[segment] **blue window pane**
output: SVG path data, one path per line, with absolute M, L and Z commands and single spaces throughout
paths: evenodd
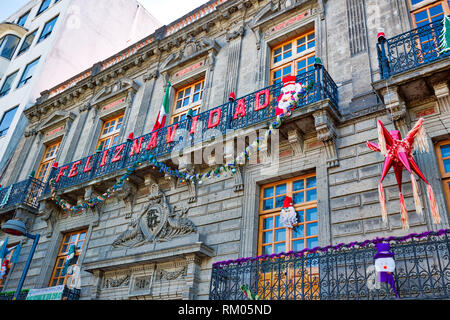
M 445 172 L 450 172 L 450 159 L 447 159 L 443 161 L 444 165 Z
M 285 51 L 293 49 L 292 48 L 292 44 L 290 43 L 286 45 L 283 47 L 284 52 Z
M 266 255 L 272 254 L 272 246 L 268 245 L 270 246 L 264 246 L 263 249 L 263 254 Z
M 269 218 L 264 219 L 263 225 L 263 229 L 269 229 L 273 228 L 273 218 L 271 217 Z
M 318 219 L 317 214 L 317 208 L 313 208 L 306 210 L 306 220 L 309 221 L 317 220 Z
M 0 123 L 0 136 L 3 136 L 9 128 L 10 125 L 13 120 L 18 107 L 16 107 L 12 109 L 5 112 Z
M 304 180 L 302 179 L 303 180 L 295 181 L 293 183 L 293 191 L 297 191 L 305 189 L 304 188 Z
M 426 10 L 424 11 L 422 11 L 418 13 L 414 14 L 415 21 L 418 22 L 416 21 L 421 21 L 425 19 L 427 19 L 427 14 Z
M 316 189 L 311 189 L 313 190 L 308 190 L 307 192 L 306 201 L 312 201 L 317 200 L 317 193 Z
M 281 70 L 278 70 L 274 72 L 273 75 L 273 79 L 276 79 L 281 77 Z
M 34 70 L 36 67 L 39 61 L 39 59 L 36 59 L 36 60 L 27 65 L 24 71 L 17 87 L 18 88 L 24 85 L 32 78 Z
M 288 51 L 283 54 L 283 59 L 284 59 L 288 58 L 292 56 L 292 50 Z
M 435 6 L 430 8 L 429 10 L 430 16 L 434 16 L 440 14 L 444 13 L 443 12 L 443 9 L 441 4 Z
M 44 11 L 50 6 L 51 0 L 43 0 L 39 9 L 37 13 L 37 15 L 38 15 Z
M 58 17 L 56 17 L 46 23 L 39 38 L 38 42 L 39 42 L 45 39 L 50 36 L 55 25 Z
M 302 69 L 306 67 L 306 60 L 300 60 L 302 61 L 298 61 L 297 65 L 297 69 Z
M 311 249 L 318 246 L 318 239 L 316 238 L 309 238 L 311 239 L 307 239 L 307 248 Z
M 317 222 L 313 223 L 307 224 L 306 231 L 306 235 L 309 236 L 317 235 L 318 233 L 318 223 Z
M 306 183 L 306 188 L 309 188 L 316 187 L 316 177 L 309 177 L 311 178 L 307 178 Z
M 283 243 L 279 243 L 281 244 L 275 244 L 274 247 L 275 247 L 274 250 L 276 254 L 279 253 L 280 253 L 285 251 L 285 244 Z
M 283 204 L 285 196 L 280 196 L 282 197 L 277 197 L 276 200 L 275 204 L 275 208 L 281 208 Z
M 286 194 L 286 184 L 284 184 L 276 186 L 276 195 Z
M 264 244 L 273 242 L 273 231 L 267 231 L 269 232 L 264 232 L 263 235 L 263 242 Z
M 23 27 L 25 24 L 28 16 L 30 12 L 27 12 L 27 13 L 20 17 L 17 23 L 18 25 Z
M 300 225 L 296 227 L 293 230 L 293 238 L 300 238 L 304 237 L 304 225 Z
M 281 227 L 280 222 L 280 216 L 276 216 L 275 219 L 275 228 L 277 228 Z
M 315 41 L 310 41 L 312 42 L 308 43 L 308 48 L 312 48 L 315 47 Z
M 414 5 L 419 3 L 425 0 L 411 0 L 411 4 Z
M 310 41 L 314 39 L 315 37 L 315 33 L 312 33 L 308 35 L 308 41 Z
M 20 38 L 14 35 L 10 34 L 8 34 L 0 40 L 0 56 L 9 60 L 11 59 L 20 41 Z
M 274 193 L 274 187 L 269 187 L 271 188 L 265 188 L 264 191 L 264 198 L 273 197 Z
M 450 144 L 446 145 L 444 145 L 440 147 L 442 157 L 445 158 L 450 157 Z
M 300 251 L 304 249 L 304 240 L 297 240 L 292 243 L 293 245 L 293 251 Z
M 284 241 L 285 241 L 286 230 L 284 227 L 283 229 L 275 230 L 275 242 Z
M 279 48 L 274 51 L 274 55 L 280 55 L 282 52 L 282 48 Z
M 308 65 L 310 65 L 314 64 L 315 60 L 315 56 L 312 56 L 308 58 Z
M 302 52 L 306 50 L 306 45 L 304 44 L 298 47 L 297 48 L 297 53 L 298 53 Z
M 277 56 L 273 58 L 273 63 L 276 63 L 282 60 L 281 54 L 280 56 Z
M 268 210 L 273 209 L 273 199 L 268 199 L 263 201 L 263 210 Z
M 294 204 L 296 204 L 301 203 L 305 201 L 304 198 L 304 192 L 298 192 L 300 193 L 295 193 L 293 196 L 293 200 Z
M 283 76 L 285 76 L 291 74 L 291 66 L 290 66 L 283 68 Z
M 0 90 L 0 97 L 4 96 L 5 95 L 9 92 L 16 77 L 18 72 L 16 70 L 16 72 L 8 76 L 5 80 Z

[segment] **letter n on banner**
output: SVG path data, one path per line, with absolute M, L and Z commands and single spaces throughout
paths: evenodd
M 135 139 L 133 142 L 131 151 L 129 155 L 132 156 L 135 154 L 139 154 L 141 151 L 142 144 L 143 140 L 143 137 L 138 138 L 140 139 Z

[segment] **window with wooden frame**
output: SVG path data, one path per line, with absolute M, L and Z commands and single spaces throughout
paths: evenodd
M 39 181 L 45 182 L 48 177 L 49 174 L 52 166 L 55 161 L 56 156 L 61 142 L 61 140 L 52 143 L 47 146 L 46 148 L 40 164 L 36 175 L 36 179 L 41 180 Z
M 64 267 L 65 260 L 69 251 L 70 246 L 73 244 L 76 248 L 74 260 L 74 265 L 78 265 L 78 260 L 81 253 L 84 248 L 85 239 L 86 239 L 87 230 L 83 230 L 79 231 L 76 231 L 64 234 L 62 242 L 59 249 L 58 254 L 56 261 L 49 284 L 50 287 L 60 285 L 66 284 L 67 279 L 69 275 L 62 276 L 61 273 Z
M 442 180 L 444 192 L 446 197 L 448 208 L 450 208 L 450 140 L 446 140 L 438 143 L 435 147 L 436 154 L 438 161 Z
M 272 49 L 271 60 L 271 84 L 281 82 L 284 77 L 288 75 L 297 75 L 311 70 L 314 68 L 315 56 L 315 33 L 313 29 L 277 46 Z
M 171 124 L 184 120 L 189 109 L 192 109 L 193 115 L 198 114 L 202 103 L 205 78 L 183 87 L 176 90 L 171 120 Z
M 411 6 L 414 6 L 414 10 L 411 11 L 411 15 L 413 23 L 413 25 L 415 28 L 423 26 L 435 21 L 439 21 L 443 19 L 444 15 L 450 15 L 450 1 L 448 0 L 440 1 L 436 1 L 429 3 L 425 5 L 426 1 L 411 0 Z M 425 2 L 423 6 L 419 6 L 421 2 Z
M 258 251 L 259 255 L 286 252 L 291 251 L 299 251 L 305 248 L 312 248 L 318 245 L 318 226 L 316 174 L 307 175 L 262 186 L 260 197 L 259 228 L 259 236 Z M 293 229 L 282 227 L 279 220 L 281 210 L 285 196 L 290 196 L 292 198 L 297 215 L 298 225 Z
M 113 146 L 118 144 L 118 137 L 123 123 L 124 113 L 121 114 L 109 119 L 104 121 L 100 134 L 96 149 L 101 148 L 101 150 L 105 150 Z

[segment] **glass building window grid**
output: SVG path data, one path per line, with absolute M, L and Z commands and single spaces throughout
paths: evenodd
M 56 158 L 57 153 L 61 142 L 61 140 L 58 140 L 58 141 L 51 144 L 46 147 L 45 151 L 40 164 L 36 175 L 36 179 L 45 182 L 50 172 L 51 167 L 53 164 Z
M 40 58 L 38 58 L 27 65 L 24 70 L 21 78 L 17 86 L 17 88 L 19 88 L 26 84 L 33 76 L 34 71 L 38 63 Z
M 0 137 L 5 136 L 15 116 L 18 106 L 15 107 L 9 110 L 4 113 L 0 122 Z
M 289 75 L 297 75 L 303 72 L 309 71 L 313 68 L 315 57 L 315 31 L 312 30 L 281 44 L 272 49 L 271 64 L 271 84 L 281 82 L 282 77 Z
M 2 86 L 0 90 L 0 97 L 2 97 L 9 93 L 9 92 L 13 85 L 15 79 L 18 73 L 18 70 L 6 77 L 5 81 L 4 81 Z
M 268 254 L 292 251 L 300 251 L 306 247 L 312 248 L 318 245 L 318 228 L 317 205 L 317 191 L 315 174 L 308 175 L 287 180 L 264 186 L 261 188 L 260 205 L 260 226 L 258 250 L 259 254 Z M 299 221 L 295 229 L 289 229 L 280 226 L 279 221 L 280 211 L 286 195 L 292 196 Z
M 200 109 L 203 97 L 204 85 L 204 79 L 203 79 L 176 90 L 174 103 L 171 121 L 171 123 L 175 123 L 179 121 L 184 120 L 189 109 L 192 109 L 194 115 L 198 114 Z
M 44 40 L 48 37 L 49 37 L 53 30 L 58 18 L 58 16 L 56 16 L 45 24 L 44 26 L 37 42 L 38 43 Z
M 100 134 L 100 136 L 97 145 L 97 149 L 101 146 L 101 150 L 105 150 L 113 146 L 118 144 L 118 138 L 120 131 L 121 126 L 122 128 L 124 114 L 123 113 L 119 115 L 104 121 Z
M 28 50 L 31 46 L 36 35 L 37 31 L 37 28 L 36 30 L 26 36 L 19 50 L 17 55 L 19 55 Z
M 74 259 L 76 266 L 78 263 L 78 259 L 84 247 L 85 240 L 86 238 L 87 230 L 82 230 L 64 234 L 58 254 L 49 284 L 49 286 L 54 286 L 66 284 L 67 279 L 69 275 L 62 276 L 61 273 L 64 267 L 64 263 L 70 247 L 73 243 L 76 247 L 76 251 Z
M 41 3 L 41 4 L 36 15 L 39 15 L 40 14 L 49 8 L 51 1 L 52 0 L 43 0 Z

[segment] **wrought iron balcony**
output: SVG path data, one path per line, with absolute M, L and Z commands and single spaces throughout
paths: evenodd
M 388 39 L 380 41 L 377 45 L 379 67 L 383 78 L 386 79 L 393 75 L 407 71 L 423 65 L 429 64 L 438 60 L 450 56 L 449 52 L 441 54 L 439 47 L 439 40 L 443 27 L 442 19 L 409 31 Z
M 34 178 L 31 177 L 25 180 L 0 189 L 0 211 L 13 208 L 13 207 L 21 205 L 25 205 L 33 209 L 38 209 L 40 205 L 38 199 L 41 195 L 45 187 L 44 183 Z
M 241 290 L 241 285 L 247 285 L 252 292 L 259 295 L 262 300 L 373 300 L 396 299 L 393 289 L 385 283 L 377 281 L 374 265 L 375 244 L 380 238 L 359 243 L 355 242 L 322 248 L 318 247 L 297 252 L 284 253 L 215 263 L 212 269 L 209 298 L 213 300 L 246 300 L 247 298 Z M 392 245 L 389 250 L 395 254 L 395 266 L 394 278 L 396 291 L 399 299 L 450 299 L 450 252 L 449 229 L 435 232 L 427 232 L 420 235 L 414 234 L 403 237 L 392 237 L 384 240 Z
M 55 186 L 57 191 L 117 172 L 128 167 L 135 162 L 142 156 L 149 153 L 158 158 L 169 154 L 174 151 L 183 149 L 211 139 L 211 132 L 225 134 L 231 130 L 246 128 L 266 122 L 270 119 L 275 117 L 276 99 L 280 93 L 282 83 L 277 83 L 237 99 L 201 113 L 191 118 L 188 118 L 137 138 L 112 147 L 108 149 L 59 167 L 51 173 L 48 181 L 53 178 L 57 178 Z M 337 86 L 322 65 L 317 65 L 313 70 L 297 75 L 297 82 L 304 84 L 313 83 L 312 89 L 295 109 L 299 109 L 311 104 L 328 99 L 332 107 L 338 110 L 338 97 Z M 233 119 L 239 101 L 245 101 L 246 116 Z M 148 148 L 152 137 L 156 138 L 153 148 Z M 48 183 L 44 193 L 47 195 L 50 191 Z M 218 124 L 211 127 L 211 121 Z M 173 139 L 168 138 L 175 132 Z M 60 175 L 62 169 L 64 174 Z M 197 130 L 192 130 L 193 126 Z

